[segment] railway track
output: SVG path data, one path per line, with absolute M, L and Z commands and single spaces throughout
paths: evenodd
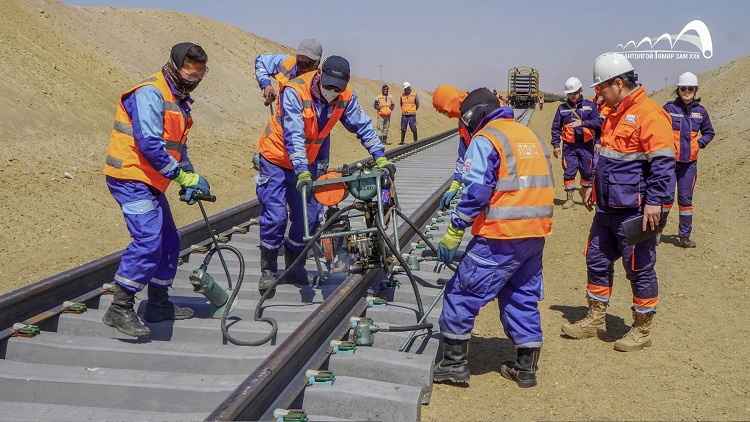
M 388 332 L 388 327 L 414 325 L 420 308 L 407 276 L 399 272 L 389 280 L 380 268 L 348 276 L 339 272 L 317 286 L 279 285 L 274 295 L 264 302 L 263 315 L 278 320 L 278 332 L 269 343 L 255 347 L 240 347 L 225 341 L 217 319 L 211 319 L 205 297 L 194 292 L 188 278 L 203 259 L 192 245 L 209 246 L 211 238 L 203 220 L 181 228 L 184 264 L 180 267 L 170 296 L 175 303 L 196 308 L 196 319 L 148 324 L 152 334 L 148 339 L 132 340 L 100 322 L 111 300 L 102 285 L 111 281 L 121 255 L 121 251 L 0 296 L 0 420 L 271 420 L 275 409 L 304 408 L 311 420 L 419 420 L 421 405 L 430 401 L 431 369 L 439 344 L 437 321 L 441 307 L 439 279 L 453 275 L 449 270 L 435 271 L 440 268 L 421 242 L 416 242 L 414 228 L 400 220 L 397 234 L 402 253 L 408 253 L 424 308 L 436 301 L 435 309 L 425 319 L 436 327 L 418 332 L 411 339 L 408 332 Z M 436 212 L 441 193 L 447 188 L 455 162 L 456 136 L 454 130 L 393 150 L 386 155 L 398 165 L 396 192 L 402 212 L 437 243 L 449 222 Z M 245 282 L 227 324 L 233 337 L 247 342 L 267 336 L 271 326 L 253 320 L 253 312 L 260 297 L 256 284 L 260 274 L 257 218 L 261 209 L 255 200 L 208 218 L 215 232 L 243 253 L 245 264 Z M 344 346 L 335 354 L 330 341 L 344 339 L 352 326 L 351 317 L 369 317 L 382 331 L 375 333 L 372 347 L 359 347 L 350 355 Z M 222 264 L 215 258 L 207 269 L 221 286 L 228 285 Z M 14 335 L 19 324 L 39 326 L 40 334 L 30 337 Z M 241 265 L 236 257 L 225 254 L 226 266 L 234 281 Z M 532 110 L 516 111 L 517 119 L 527 125 Z M 76 306 L 65 302 L 86 303 L 87 311 L 75 314 Z M 313 259 L 305 263 L 310 275 L 317 271 Z M 310 378 L 309 370 L 329 371 Z M 363 223 L 352 220 L 353 229 L 363 228 Z M 138 301 L 135 307 L 141 314 L 145 303 Z

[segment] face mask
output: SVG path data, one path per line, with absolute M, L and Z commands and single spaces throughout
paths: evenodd
M 321 94 L 324 99 L 327 103 L 330 103 L 334 101 L 341 94 L 339 93 L 338 93 L 333 90 L 326 89 L 321 86 Z
M 201 81 L 200 79 L 194 81 L 190 81 L 184 78 L 171 60 L 169 60 L 164 66 L 162 70 L 165 75 L 172 83 L 177 91 L 181 99 L 187 98 L 188 94 L 194 90 L 198 86 Z

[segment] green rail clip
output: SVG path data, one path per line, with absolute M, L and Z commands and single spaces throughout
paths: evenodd
M 356 351 L 356 344 L 351 341 L 347 341 L 331 340 L 330 344 L 332 348 L 332 353 L 337 354 L 354 354 Z
M 332 385 L 335 380 L 335 375 L 331 371 L 319 370 L 309 370 L 305 372 L 308 379 L 308 385 Z
M 38 335 L 42 331 L 38 327 L 34 325 L 30 325 L 22 323 L 14 323 L 13 326 L 14 335 L 20 337 L 24 337 L 29 338 Z
M 247 234 L 249 230 L 250 229 L 243 227 L 235 226 L 232 228 L 233 232 L 233 233 L 240 234 Z
M 368 307 L 386 307 L 387 305 L 387 300 L 383 298 L 371 296 L 369 296 L 366 298 L 368 305 Z
M 177 262 L 177 266 L 181 266 L 184 262 L 183 258 L 178 258 Z
M 221 236 L 223 237 L 217 237 L 216 240 L 219 244 L 220 243 L 224 244 L 229 242 L 230 241 L 229 237 L 225 236 Z
M 191 249 L 194 253 L 203 254 L 207 253 L 209 249 L 207 247 L 198 245 L 191 245 Z
M 102 285 L 103 293 L 103 294 L 108 295 L 114 295 L 115 288 L 115 284 L 113 283 L 106 283 Z
M 304 422 L 308 421 L 308 416 L 304 409 L 274 409 L 273 416 L 276 422 Z
M 87 311 L 87 307 L 84 303 L 80 303 L 68 301 L 63 302 L 64 309 L 63 312 L 73 314 L 80 314 Z

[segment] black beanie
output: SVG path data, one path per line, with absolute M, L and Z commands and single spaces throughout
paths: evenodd
M 499 100 L 488 88 L 484 87 L 471 91 L 463 101 L 459 109 L 462 116 L 463 116 L 470 110 L 475 107 L 476 107 L 469 118 L 468 128 L 472 131 L 476 129 L 486 115 L 501 107 L 500 106 Z
M 180 69 L 183 65 L 186 56 L 188 51 L 191 48 L 198 45 L 190 42 L 185 42 L 174 45 L 171 50 L 171 59 L 175 65 L 177 69 Z

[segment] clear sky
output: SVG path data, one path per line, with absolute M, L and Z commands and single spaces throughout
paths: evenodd
M 406 81 L 430 91 L 443 82 L 466 90 L 482 86 L 506 91 L 508 69 L 514 66 L 533 66 L 539 70 L 542 90 L 561 93 L 565 79 L 571 76 L 578 76 L 586 87 L 585 94 L 591 94 L 592 65 L 597 56 L 631 40 L 638 42 L 645 37 L 658 37 L 664 33 L 678 34 L 689 21 L 700 20 L 708 27 L 713 45 L 713 55 L 708 59 L 653 59 L 631 60 L 648 92 L 676 83 L 677 77 L 685 71 L 699 73 L 716 68 L 734 59 L 750 54 L 750 2 L 744 1 L 591 1 L 505 1 L 445 0 L 401 1 L 387 0 L 372 1 L 350 0 L 288 1 L 174 0 L 62 0 L 66 4 L 162 9 L 195 14 L 234 25 L 248 32 L 296 48 L 302 39 L 314 38 L 322 42 L 325 56 L 340 55 L 349 59 L 354 75 L 377 80 Z M 696 46 L 679 41 L 672 49 L 698 51 Z M 653 48 L 661 50 L 672 50 L 667 41 L 662 41 Z

